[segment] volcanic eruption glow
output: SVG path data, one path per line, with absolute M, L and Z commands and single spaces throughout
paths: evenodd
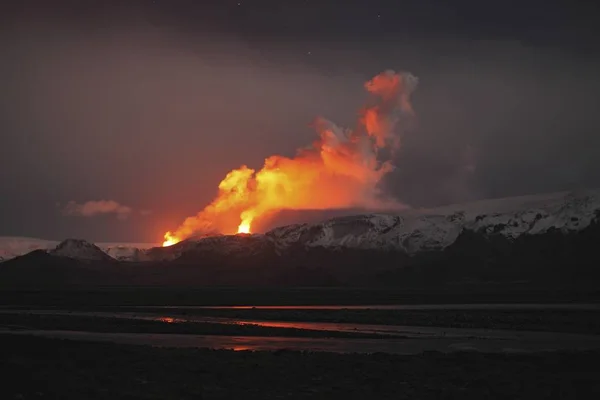
M 241 221 L 243 222 L 239 225 L 237 233 L 240 234 L 249 234 L 250 232 L 251 226 L 250 228 L 250 223 L 245 221 Z
M 399 145 L 396 126 L 403 114 L 412 115 L 410 96 L 417 84 L 417 78 L 410 74 L 385 71 L 364 84 L 371 97 L 366 106 L 362 109 L 355 130 L 343 129 L 323 118 L 318 118 L 313 125 L 320 137 L 312 145 L 298 150 L 296 156 L 291 158 L 275 155 L 268 157 L 261 170 L 256 171 L 244 165 L 229 172 L 219 185 L 217 197 L 195 216 L 188 217 L 175 231 L 165 233 L 163 246 L 170 246 L 193 235 L 215 233 L 231 234 L 252 232 L 253 223 L 284 209 L 301 210 L 316 210 L 358 207 L 374 209 L 390 208 L 400 206 L 395 201 L 382 199 L 381 194 L 377 187 L 383 176 L 393 170 L 391 160 L 378 160 L 378 152 L 382 149 L 396 150 Z
M 175 237 L 172 236 L 171 232 L 167 232 L 166 234 L 165 232 L 164 239 L 165 239 L 162 245 L 163 247 L 167 247 L 175 244 L 179 242 L 181 240 L 179 240 Z

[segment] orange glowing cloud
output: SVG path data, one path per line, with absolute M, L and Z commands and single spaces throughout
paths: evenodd
M 229 172 L 219 185 L 219 190 L 215 199 L 196 215 L 188 218 L 174 231 L 166 233 L 164 245 L 171 245 L 196 234 L 222 233 L 227 234 L 252 232 L 252 224 L 264 217 L 285 209 L 335 209 L 357 207 L 377 209 L 399 205 L 393 201 L 382 200 L 378 185 L 382 178 L 394 168 L 390 160 L 378 160 L 378 150 L 385 148 L 396 149 L 400 144 L 397 127 L 402 115 L 411 114 L 410 95 L 417 85 L 417 78 L 410 74 L 385 71 L 366 83 L 365 87 L 371 96 L 367 104 L 361 111 L 357 126 L 354 130 L 342 129 L 324 118 L 318 118 L 313 125 L 319 137 L 311 146 L 299 150 L 293 158 L 276 155 L 267 158 L 262 169 L 256 171 L 244 165 Z

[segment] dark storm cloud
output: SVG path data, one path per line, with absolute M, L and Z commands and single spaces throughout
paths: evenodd
M 297 147 L 311 143 L 314 134 L 307 125 L 318 114 L 345 125 L 353 121 L 363 98 L 362 82 L 385 69 L 408 70 L 421 79 L 413 100 L 417 119 L 404 134 L 394 173 L 385 181 L 385 188 L 400 200 L 416 207 L 485 198 L 600 185 L 599 113 L 595 110 L 600 86 L 597 55 L 581 51 L 591 34 L 572 47 L 574 31 L 560 25 L 556 31 L 522 31 L 522 41 L 516 28 L 502 34 L 501 24 L 486 28 L 484 41 L 477 37 L 477 26 L 444 35 L 439 24 L 412 21 L 414 36 L 390 30 L 394 22 L 378 22 L 375 8 L 348 11 L 344 29 L 340 20 L 322 29 L 320 38 L 289 29 L 279 36 L 242 13 L 217 29 L 194 21 L 194 14 L 169 10 L 134 12 L 132 6 L 125 11 L 114 8 L 98 17 L 92 13 L 50 14 L 18 13 L 1 31 L 0 45 L 5 63 L 0 64 L 3 93 L 0 99 L 0 221 L 0 234 L 59 238 L 74 236 L 98 240 L 159 240 L 162 233 L 203 207 L 214 196 L 217 184 L 227 171 L 245 164 L 256 168 L 271 154 L 292 155 Z M 125 222 L 112 218 L 72 219 L 62 217 L 55 205 L 73 200 L 79 204 L 101 198 L 114 199 L 137 210 L 150 209 L 154 212 L 144 218 L 134 214 Z M 302 9 L 317 27 L 327 22 L 308 10 Z M 243 36 L 229 29 L 238 20 Z M 559 19 L 541 18 L 544 25 Z

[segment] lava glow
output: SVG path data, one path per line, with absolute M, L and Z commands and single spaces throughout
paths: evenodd
M 166 234 L 165 232 L 164 239 L 165 239 L 162 245 L 163 247 L 167 247 L 175 244 L 179 242 L 180 240 L 179 241 L 176 237 L 172 236 L 171 232 L 167 232 Z
M 369 103 L 361 110 L 355 130 L 343 129 L 323 118 L 319 118 L 313 123 L 319 137 L 312 145 L 298 150 L 293 158 L 276 155 L 267 157 L 261 170 L 256 171 L 244 165 L 229 172 L 219 185 L 217 197 L 195 216 L 189 217 L 174 231 L 165 233 L 163 246 L 170 246 L 195 234 L 218 233 L 226 234 L 247 233 L 262 219 L 284 209 L 301 210 L 316 210 L 358 207 L 376 209 L 398 207 L 396 202 L 383 200 L 377 186 L 383 176 L 393 170 L 391 159 L 382 160 L 378 158 L 381 149 L 396 150 L 399 145 L 399 138 L 396 134 L 396 126 L 401 116 L 413 114 L 409 99 L 418 79 L 410 74 L 385 71 L 364 84 L 370 95 Z
M 251 232 L 250 229 L 250 223 L 245 221 L 241 221 L 243 222 L 239 225 L 237 233 L 240 234 L 248 234 Z

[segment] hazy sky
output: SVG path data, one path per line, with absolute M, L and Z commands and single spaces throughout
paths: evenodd
M 159 241 L 166 230 L 175 228 L 184 217 L 196 213 L 214 197 L 219 180 L 230 170 L 244 164 L 257 169 L 269 154 L 293 155 L 295 149 L 316 139 L 308 124 L 317 116 L 324 116 L 343 126 L 352 123 L 364 99 L 363 82 L 385 69 L 406 70 L 419 77 L 419 87 L 412 98 L 417 120 L 403 135 L 402 146 L 396 158 L 397 169 L 384 181 L 384 189 L 401 201 L 416 207 L 487 198 L 600 186 L 600 92 L 597 14 L 591 6 L 568 6 L 568 1 L 434 1 L 370 0 L 210 1 L 155 1 L 99 2 L 23 2 L 4 11 L 0 27 L 0 87 L 0 235 L 31 236 L 52 239 L 79 237 L 95 241 Z

